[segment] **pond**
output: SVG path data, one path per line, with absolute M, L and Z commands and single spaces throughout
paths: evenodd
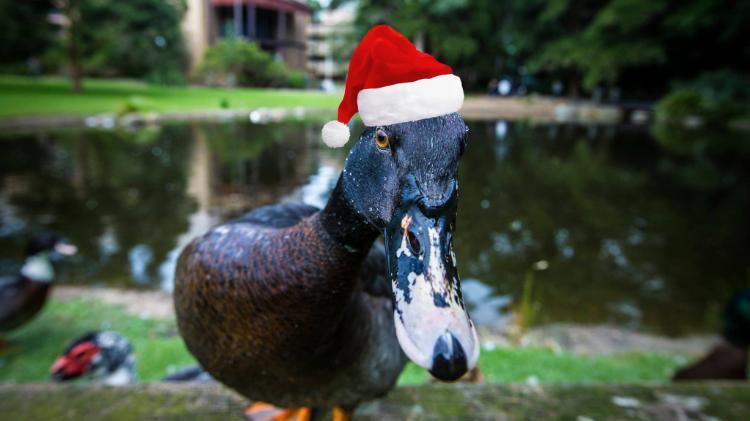
M 664 334 L 678 335 L 715 330 L 723 302 L 735 288 L 748 284 L 750 273 L 750 172 L 747 140 L 738 135 L 657 130 L 653 134 L 639 127 L 470 121 L 470 142 L 460 168 L 461 191 L 455 247 L 468 301 L 472 301 L 478 321 L 487 324 L 499 322 L 505 302 L 518 303 L 525 286 L 533 286 L 532 300 L 537 303 L 536 322 L 605 323 Z M 56 132 L 0 134 L 0 268 L 5 274 L 19 267 L 25 238 L 47 227 L 61 232 L 80 247 L 79 256 L 63 268 L 61 283 L 170 289 L 175 262 L 181 247 L 213 225 L 259 206 L 282 200 L 296 200 L 322 206 L 340 171 L 347 151 L 327 149 L 319 139 L 321 123 L 299 122 L 264 124 L 228 122 L 211 124 L 177 124 L 129 130 L 62 129 Z

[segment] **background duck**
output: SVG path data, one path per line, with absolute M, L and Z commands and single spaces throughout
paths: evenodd
M 55 277 L 55 264 L 66 256 L 72 256 L 77 252 L 77 248 L 62 238 L 59 234 L 52 232 L 37 234 L 30 240 L 26 248 L 24 264 L 17 275 L 0 278 L 0 333 L 4 333 L 14 329 L 24 324 L 33 318 L 44 306 L 52 283 Z M 5 345 L 0 337 L 0 349 Z
M 133 348 L 128 339 L 119 333 L 108 331 L 100 331 L 87 333 L 72 341 L 56 359 L 49 371 L 53 381 L 64 382 L 79 379 L 85 379 L 98 384 L 104 384 L 112 386 L 121 386 L 137 383 L 136 358 Z M 193 365 L 178 370 L 162 379 L 162 381 L 212 381 L 211 377 L 199 366 Z
M 72 341 L 50 367 L 50 373 L 53 381 L 68 381 L 80 378 L 86 378 L 94 382 L 114 386 L 121 386 L 136 383 L 137 379 L 136 368 L 136 359 L 130 342 L 120 334 L 109 331 L 87 333 Z
M 724 311 L 722 335 L 722 341 L 715 345 L 707 355 L 693 364 L 677 371 L 673 377 L 674 381 L 695 380 L 748 380 L 748 349 L 750 345 L 750 288 L 738 290 L 727 303 Z

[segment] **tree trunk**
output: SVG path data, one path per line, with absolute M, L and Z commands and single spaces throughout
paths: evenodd
M 577 74 L 573 71 L 568 77 L 568 94 L 569 98 L 574 99 L 578 99 L 580 92 L 580 81 Z
M 81 22 L 81 17 L 79 0 L 68 0 L 65 9 L 69 21 L 68 34 L 68 55 L 70 71 L 71 87 L 73 92 L 78 93 L 82 92 L 82 82 L 83 72 L 81 60 L 80 40 Z
M 72 86 L 72 91 L 76 93 L 80 93 L 82 89 L 81 82 L 83 70 L 82 69 L 80 56 L 80 52 L 77 41 L 72 36 L 71 38 L 69 48 L 70 74 Z

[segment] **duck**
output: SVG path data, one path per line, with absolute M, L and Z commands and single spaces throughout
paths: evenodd
M 118 332 L 110 331 L 92 331 L 79 336 L 69 343 L 55 360 L 49 369 L 51 380 L 55 382 L 68 382 L 78 380 L 86 380 L 94 384 L 101 384 L 111 386 L 124 386 L 137 384 L 136 356 L 132 345 L 128 338 Z M 166 382 L 203 382 L 212 381 L 211 377 L 198 365 L 191 365 L 179 369 L 160 380 Z
M 383 396 L 394 386 L 408 358 L 442 381 L 454 381 L 476 366 L 480 343 L 463 304 L 452 241 L 457 209 L 457 169 L 468 129 L 460 116 L 456 113 L 418 121 L 366 129 L 352 148 L 342 172 L 323 210 L 305 204 L 283 203 L 259 208 L 237 219 L 214 228 L 185 247 L 179 259 L 175 279 L 174 300 L 179 330 L 186 346 L 208 373 L 240 394 L 283 411 L 298 410 L 325 411 L 331 408 L 347 420 L 359 403 Z M 375 243 L 382 231 L 385 244 Z
M 476 330 L 464 305 L 453 245 L 458 201 L 458 165 L 467 143 L 468 127 L 458 113 L 464 97 L 461 82 L 449 67 L 417 49 L 409 40 L 385 24 L 371 28 L 354 51 L 337 119 L 322 125 L 322 140 L 330 147 L 342 147 L 350 138 L 348 123 L 357 112 L 366 126 L 351 147 L 342 171 L 323 208 L 297 203 L 278 203 L 256 209 L 243 216 L 217 226 L 192 241 L 181 251 L 175 274 L 173 296 L 178 328 L 187 348 L 203 368 L 217 380 L 253 402 L 244 413 L 248 419 L 311 419 L 329 414 L 336 420 L 349 420 L 359 404 L 388 394 L 409 359 L 442 381 L 455 381 L 477 365 L 480 349 Z
M 723 312 L 723 326 L 720 340 L 704 357 L 690 365 L 677 370 L 673 376 L 673 381 L 722 380 L 748 380 L 748 352 L 750 348 L 750 288 L 744 288 L 736 291 L 728 301 Z
M 24 262 L 18 274 L 0 278 L 0 334 L 9 332 L 25 324 L 34 318 L 44 306 L 55 277 L 55 265 L 66 257 L 72 256 L 77 253 L 77 247 L 69 242 L 56 232 L 49 231 L 34 235 L 29 241 L 26 247 Z M 0 337 L 0 348 L 4 347 L 4 342 Z
M 66 382 L 78 379 L 85 378 L 96 384 L 102 384 L 110 386 L 123 386 L 137 383 L 136 360 L 133 348 L 128 339 L 118 333 L 110 331 L 94 331 L 83 334 L 67 345 L 61 355 L 57 357 L 49 370 L 52 380 L 56 382 Z
M 187 348 L 212 377 L 252 401 L 245 414 L 248 419 L 320 418 L 329 414 L 335 420 L 348 420 L 361 403 L 386 395 L 393 387 L 409 359 L 442 381 L 455 381 L 477 365 L 480 346 L 476 331 L 464 305 L 453 245 L 458 201 L 458 164 L 467 143 L 468 127 L 458 112 L 464 99 L 461 83 L 450 67 L 417 50 L 409 40 L 385 24 L 371 28 L 354 51 L 337 119 L 324 124 L 320 134 L 329 147 L 342 147 L 350 137 L 348 122 L 358 112 L 365 127 L 351 147 L 342 171 L 323 208 L 297 203 L 278 203 L 255 209 L 240 217 L 217 226 L 191 241 L 181 252 L 176 267 L 173 296 L 178 328 Z

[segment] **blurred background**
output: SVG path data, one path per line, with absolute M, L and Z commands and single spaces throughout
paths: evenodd
M 141 380 L 155 380 L 192 361 L 177 334 L 170 299 L 175 261 L 182 247 L 214 225 L 260 206 L 287 199 L 323 206 L 338 177 L 347 151 L 327 149 L 320 141 L 320 126 L 336 112 L 352 51 L 368 28 L 386 22 L 410 38 L 418 48 L 453 66 L 468 94 L 463 112 L 471 131 L 460 174 L 462 188 L 455 245 L 465 296 L 483 342 L 482 372 L 490 382 L 578 382 L 667 381 L 674 370 L 708 350 L 721 330 L 721 309 L 735 290 L 750 286 L 750 71 L 750 2 L 711 0 L 407 0 L 403 1 L 181 0 L 0 0 L 0 271 L 15 274 L 24 262 L 24 245 L 33 234 L 53 228 L 79 247 L 78 255 L 60 267 L 48 305 L 35 320 L 8 334 L 9 347 L 0 356 L 0 381 L 46 381 L 50 364 L 68 342 L 88 330 L 115 330 L 132 339 Z M 411 366 L 401 383 L 424 383 L 428 374 Z

